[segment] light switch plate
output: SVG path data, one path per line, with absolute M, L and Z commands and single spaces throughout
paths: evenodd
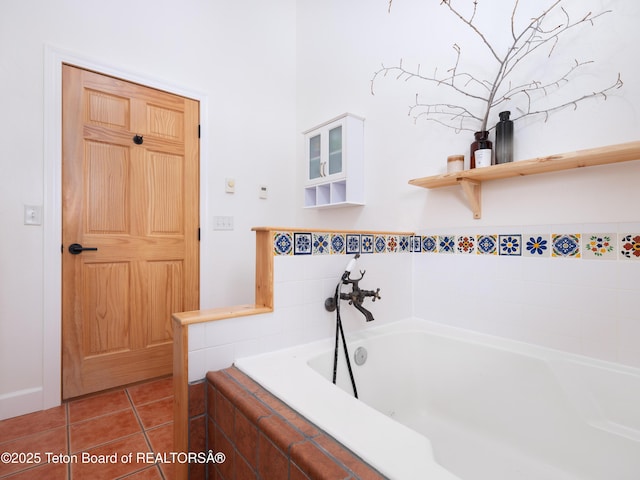
M 213 230 L 234 230 L 234 216 L 214 216 Z
M 42 225 L 42 207 L 40 206 L 24 205 L 24 225 Z

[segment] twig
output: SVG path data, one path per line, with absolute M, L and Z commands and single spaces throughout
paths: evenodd
M 486 130 L 491 111 L 508 102 L 514 102 L 520 97 L 524 97 L 524 107 L 514 107 L 523 115 L 519 117 L 544 114 L 546 120 L 551 113 L 569 106 L 576 108 L 578 103 L 592 98 L 601 97 L 605 99 L 611 90 L 621 88 L 623 84 L 619 73 L 616 82 L 606 88 L 582 95 L 571 101 L 542 110 L 532 110 L 533 97 L 548 96 L 550 89 L 556 89 L 570 82 L 570 76 L 593 61 L 575 62 L 565 73 L 550 81 L 531 80 L 519 82 L 515 87 L 510 79 L 532 54 L 544 46 L 549 46 L 548 57 L 554 53 L 563 34 L 584 24 L 595 25 L 595 20 L 612 11 L 608 10 L 594 14 L 590 11 L 575 21 L 561 3 L 565 0 L 556 0 L 528 22 L 521 30 L 515 30 L 520 0 L 514 0 L 510 18 L 511 42 L 503 56 L 497 53 L 501 50 L 492 44 L 475 23 L 479 8 L 479 0 L 472 0 L 473 8 L 471 14 L 466 16 L 452 4 L 453 0 L 441 0 L 440 5 L 444 5 L 456 18 L 472 30 L 480 39 L 496 62 L 496 70 L 492 80 L 483 79 L 472 73 L 460 69 L 463 48 L 457 43 L 452 44 L 456 55 L 452 66 L 446 70 L 446 75 L 439 75 L 436 67 L 431 75 L 422 74 L 420 64 L 414 69 L 405 68 L 401 59 L 397 66 L 387 67 L 383 64 L 379 70 L 375 71 L 371 80 L 371 93 L 374 94 L 375 81 L 392 73 L 397 80 L 416 80 L 444 88 L 461 99 L 476 101 L 484 105 L 482 114 L 473 113 L 461 104 L 447 104 L 439 102 L 419 102 L 417 93 L 414 104 L 409 108 L 409 114 L 415 119 L 424 118 L 459 131 L 464 130 Z M 563 18 L 560 23 L 547 26 L 552 13 L 558 9 Z M 393 0 L 388 0 L 388 9 L 390 13 Z

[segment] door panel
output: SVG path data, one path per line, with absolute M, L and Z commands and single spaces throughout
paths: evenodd
M 199 190 L 198 105 L 196 101 L 65 65 L 63 71 L 63 336 L 63 399 L 170 373 L 172 362 L 172 313 L 197 309 L 199 305 L 199 246 L 198 242 Z M 74 242 L 98 249 L 71 255 L 67 247 Z M 134 142 L 136 134 L 144 139 L 141 144 Z
M 85 145 L 84 169 L 85 173 L 85 193 L 84 206 L 86 229 L 86 234 L 129 233 L 128 205 L 129 201 L 129 150 L 123 146 L 88 141 Z
M 129 284 L 130 279 L 130 272 L 128 263 L 95 263 L 83 262 L 82 282 L 84 287 L 82 302 L 82 309 L 85 316 L 84 343 L 83 353 L 85 357 L 115 352 L 128 349 L 129 345 L 130 301 L 127 289 L 121 287 Z

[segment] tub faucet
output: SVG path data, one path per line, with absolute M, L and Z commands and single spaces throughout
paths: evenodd
M 375 291 L 371 290 L 364 290 L 359 287 L 359 281 L 363 278 L 366 271 L 360 271 L 360 278 L 356 279 L 350 279 L 350 272 L 341 282 L 346 285 L 351 284 L 353 290 L 349 293 L 340 293 L 340 299 L 344 300 L 348 300 L 350 305 L 352 305 L 365 316 L 366 321 L 369 322 L 374 320 L 372 313 L 363 307 L 362 305 L 366 297 L 372 297 L 372 301 L 374 301 L 381 298 L 379 294 L 380 289 L 378 287 Z
M 339 300 L 348 300 L 350 305 L 352 305 L 365 316 L 366 321 L 369 322 L 374 320 L 372 313 L 361 305 L 366 297 L 372 297 L 372 302 L 381 298 L 379 294 L 380 289 L 372 290 L 364 290 L 359 287 L 359 282 L 364 276 L 367 271 L 360 271 L 360 277 L 354 280 L 350 276 L 352 267 L 359 255 L 357 255 L 349 264 L 342 277 L 341 282 L 344 285 L 352 285 L 352 290 L 348 293 L 339 293 Z M 338 298 L 338 292 L 336 289 L 336 296 L 327 298 L 325 302 L 325 309 L 331 312 L 335 311 Z

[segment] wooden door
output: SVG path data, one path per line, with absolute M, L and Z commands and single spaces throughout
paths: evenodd
M 172 313 L 197 309 L 199 305 L 199 175 L 199 102 L 66 65 L 63 69 L 62 254 L 62 368 L 63 399 L 69 398 L 170 373 L 172 368 Z M 96 249 L 73 254 L 68 249 L 73 244 Z

